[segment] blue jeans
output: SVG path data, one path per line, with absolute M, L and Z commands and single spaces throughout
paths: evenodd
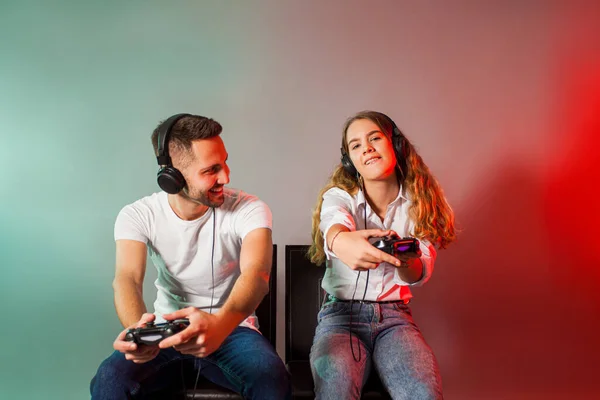
M 183 374 L 196 376 L 199 367 L 202 376 L 215 383 L 240 394 L 246 399 L 274 400 L 291 399 L 291 385 L 288 373 L 283 362 L 268 341 L 259 333 L 247 327 L 237 327 L 225 340 L 219 349 L 205 358 L 199 358 L 189 355 L 184 355 L 172 348 L 161 350 L 156 358 L 146 363 L 138 364 L 126 360 L 123 354 L 116 351 L 101 364 L 96 375 L 91 382 L 92 399 L 100 400 L 111 399 L 142 399 L 165 389 L 177 390 L 183 387 L 182 378 Z
M 333 301 L 325 302 L 318 315 L 318 323 L 310 355 L 311 368 L 315 386 L 316 398 L 325 400 L 360 399 L 362 388 L 374 367 L 387 391 L 393 399 L 443 399 L 441 380 L 436 359 L 413 320 L 409 307 L 401 302 L 361 304 L 355 301 L 351 310 L 349 302 Z M 352 311 L 352 335 L 354 354 L 358 359 L 358 347 L 360 346 L 360 359 L 356 363 L 350 345 L 350 311 Z

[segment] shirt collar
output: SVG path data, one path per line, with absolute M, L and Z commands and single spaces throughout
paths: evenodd
M 359 189 L 356 196 L 357 206 L 357 208 L 361 206 L 365 207 L 365 198 L 364 193 L 362 189 Z M 407 196 L 404 193 L 404 189 L 402 185 L 400 185 L 399 191 L 397 196 L 396 197 L 389 205 L 394 204 L 398 202 L 400 198 L 401 199 L 408 200 Z

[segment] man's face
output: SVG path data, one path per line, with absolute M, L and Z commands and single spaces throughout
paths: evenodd
M 208 139 L 196 140 L 192 142 L 191 151 L 191 162 L 181 170 L 188 186 L 184 189 L 184 194 L 192 200 L 198 203 L 211 207 L 218 207 L 224 203 L 223 186 L 229 183 L 229 175 L 230 171 L 226 162 L 228 157 L 224 144 L 219 135 Z

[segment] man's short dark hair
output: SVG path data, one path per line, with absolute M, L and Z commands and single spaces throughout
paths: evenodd
M 192 141 L 202 139 L 208 139 L 219 135 L 222 131 L 222 126 L 216 121 L 210 118 L 196 115 L 191 115 L 180 118 L 171 129 L 169 139 L 169 153 L 172 154 L 172 150 L 182 150 L 188 153 L 191 149 Z M 152 134 L 151 139 L 155 154 L 158 155 L 158 130 L 160 126 L 164 121 L 162 121 L 155 129 Z

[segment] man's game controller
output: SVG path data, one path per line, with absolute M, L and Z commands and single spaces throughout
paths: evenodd
M 152 322 L 147 323 L 144 327 L 129 329 L 125 336 L 125 341 L 131 341 L 137 344 L 155 345 L 164 339 L 177 333 L 185 329 L 189 324 L 189 319 L 177 319 L 169 322 L 155 324 Z
M 420 257 L 422 253 L 420 249 L 419 240 L 415 238 L 409 237 L 400 238 L 396 236 L 387 236 L 373 243 L 373 246 L 397 258 L 400 256 L 407 256 L 410 258 L 415 258 Z

